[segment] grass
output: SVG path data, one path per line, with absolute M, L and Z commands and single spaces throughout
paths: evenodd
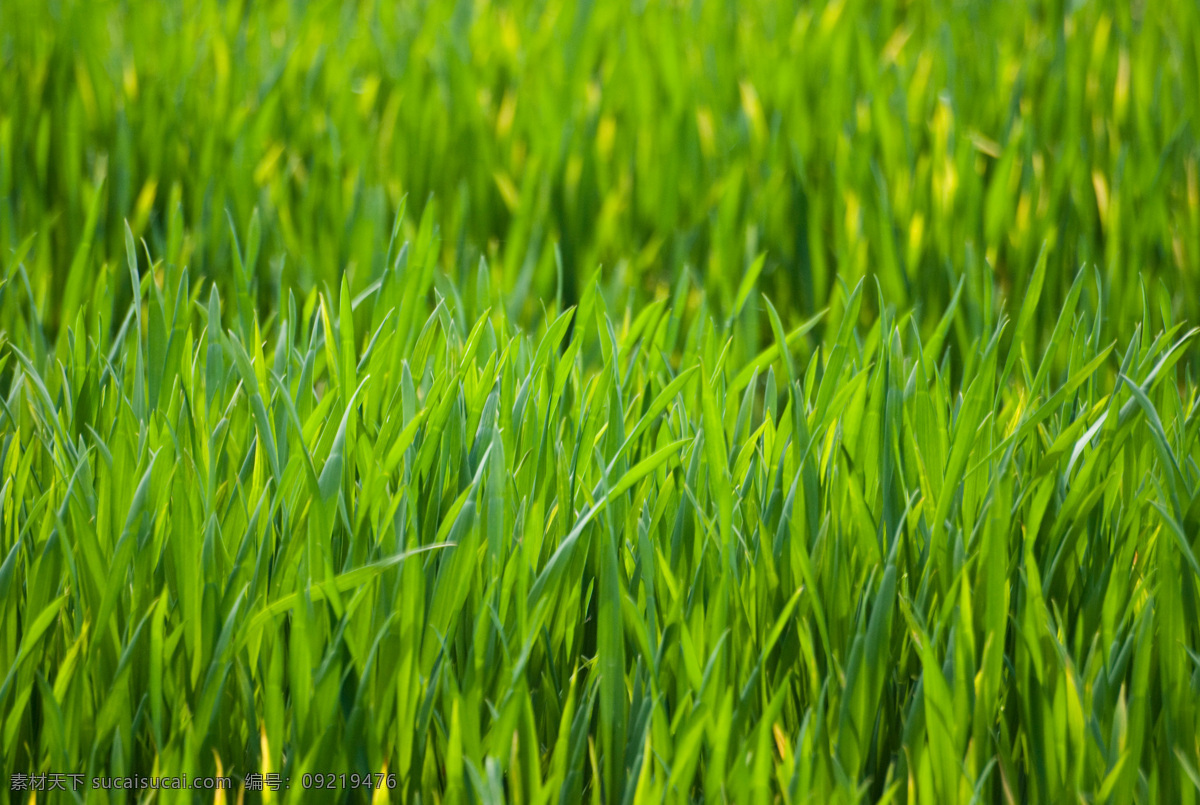
M 565 302 L 577 304 L 584 276 L 603 263 L 646 303 L 691 265 L 723 317 L 742 270 L 759 252 L 768 255 L 761 282 L 786 320 L 810 318 L 839 296 L 837 284 L 873 275 L 899 309 L 921 308 L 935 318 L 948 304 L 960 277 L 969 278 L 963 308 L 974 312 L 988 287 L 987 264 L 1000 290 L 1019 297 L 1044 242 L 1051 245 L 1044 310 L 1033 321 L 1045 337 L 1080 265 L 1098 265 L 1108 290 L 1105 314 L 1126 334 L 1141 320 L 1139 276 L 1152 295 L 1168 294 L 1178 317 L 1200 322 L 1200 154 L 1197 137 L 1200 9 L 1190 0 L 1118 4 L 1040 0 L 994 3 L 884 0 L 605 3 L 521 0 L 512 3 L 162 2 L 136 8 L 115 0 L 8 0 L 0 18 L 0 241 L 6 249 L 37 233 L 29 264 L 34 293 L 50 324 L 73 322 L 80 300 L 63 294 L 70 276 L 123 260 L 125 219 L 156 255 L 219 283 L 227 296 L 236 284 L 226 210 L 242 225 L 262 209 L 262 287 L 337 287 L 345 270 L 357 295 L 379 276 L 394 214 L 403 195 L 422 208 L 431 194 L 438 200 L 442 269 L 470 290 L 480 255 L 487 258 L 510 317 L 529 326 L 541 313 L 538 300 L 556 293 L 555 247 L 563 252 Z
M 215 794 L 222 801 L 587 802 L 1195 802 L 1200 788 L 1200 385 L 1196 112 L 1200 11 L 1173 0 L 1133 7 L 916 3 L 716 6 L 435 3 L 423 8 L 341 4 L 40 4 L 0 5 L 0 737 L 3 774 L 194 775 L 282 773 L 292 790 Z M 304 793 L 304 774 L 387 774 L 396 787 Z M 79 799 L 121 803 L 122 795 L 94 790 Z

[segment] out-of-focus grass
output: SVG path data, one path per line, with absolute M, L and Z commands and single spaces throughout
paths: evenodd
M 1132 3 L 831 2 L 593 3 L 161 2 L 7 0 L 0 16 L 0 261 L 27 235 L 37 232 L 30 284 L 49 325 L 73 319 L 79 299 L 66 292 L 72 264 L 89 277 L 100 263 L 121 260 L 124 218 L 155 252 L 232 287 L 227 209 L 239 223 L 261 208 L 265 256 L 257 272 L 264 288 L 335 286 L 344 269 L 356 294 L 379 276 L 384 264 L 377 250 L 405 193 L 418 211 L 436 194 L 445 269 L 470 289 L 480 253 L 488 257 L 510 313 L 529 322 L 556 288 L 554 245 L 562 251 L 566 304 L 578 301 L 578 276 L 601 264 L 643 300 L 692 266 L 724 314 L 744 269 L 760 251 L 769 254 L 761 281 L 786 322 L 805 318 L 838 299 L 836 275 L 850 285 L 870 273 L 899 308 L 919 307 L 925 328 L 948 303 L 959 276 L 968 278 L 963 311 L 978 320 L 993 274 L 998 288 L 1019 298 L 1043 242 L 1050 244 L 1045 311 L 1058 309 L 1080 264 L 1097 264 L 1106 282 L 1105 313 L 1126 332 L 1142 317 L 1142 293 L 1192 320 L 1200 319 L 1200 148 L 1200 8 L 1191 0 Z M 1044 336 L 1054 317 L 1039 309 L 1033 326 Z

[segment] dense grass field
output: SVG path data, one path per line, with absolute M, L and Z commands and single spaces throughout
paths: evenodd
M 1194 2 L 687 2 L 159 2 L 0 0 L 0 799 L 17 802 L 789 803 L 1195 803 L 1200 795 L 1200 11 Z M 230 791 L 103 791 L 93 778 L 226 775 Z M 83 774 L 75 792 L 28 791 L 32 775 Z

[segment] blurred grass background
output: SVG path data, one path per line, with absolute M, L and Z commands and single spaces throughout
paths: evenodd
M 1034 327 L 1045 336 L 1077 269 L 1094 263 L 1109 297 L 1098 304 L 1118 333 L 1131 329 L 1145 307 L 1194 321 L 1200 318 L 1200 150 L 1193 122 L 1200 107 L 1200 9 L 1193 0 L 1122 3 L 897 1 L 593 2 L 155 2 L 5 0 L 0 6 L 0 263 L 10 276 L 26 235 L 30 291 L 48 328 L 73 320 L 86 294 L 72 290 L 123 260 L 123 220 L 157 253 L 228 290 L 233 283 L 229 216 L 243 230 L 256 207 L 263 222 L 258 298 L 275 301 L 282 289 L 336 287 L 344 270 L 357 293 L 380 275 L 394 212 L 406 196 L 413 223 L 432 198 L 443 241 L 443 268 L 465 289 L 473 288 L 481 255 L 514 320 L 540 319 L 543 300 L 577 301 L 582 278 L 602 264 L 607 287 L 636 305 L 692 270 L 720 315 L 756 255 L 768 254 L 760 283 L 787 321 L 799 321 L 843 297 L 836 285 L 874 274 L 888 299 L 930 328 L 964 277 L 963 317 L 978 333 L 993 290 L 1019 298 L 1044 242 L 1050 267 Z M 114 270 L 112 286 L 129 299 L 123 271 Z

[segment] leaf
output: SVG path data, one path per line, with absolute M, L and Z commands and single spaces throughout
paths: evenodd
M 748 297 L 755 285 L 765 263 L 766 252 L 759 255 L 743 275 L 736 294 L 731 318 L 736 318 L 740 313 Z

